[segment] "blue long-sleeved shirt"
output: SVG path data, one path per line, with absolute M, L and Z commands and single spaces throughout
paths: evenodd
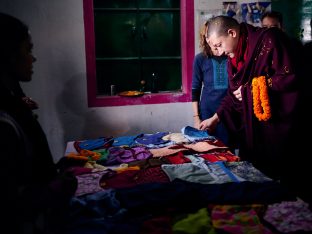
M 227 57 L 215 57 L 209 58 L 202 53 L 198 53 L 195 57 L 193 64 L 192 87 L 192 101 L 199 101 L 199 108 L 201 119 L 206 119 L 210 117 L 214 114 L 220 103 L 222 99 L 225 95 L 227 91 L 228 85 L 227 60 Z

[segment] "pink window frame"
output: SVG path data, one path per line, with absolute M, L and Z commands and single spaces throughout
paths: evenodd
M 106 96 L 101 96 L 97 95 L 96 82 L 96 70 L 95 47 L 93 0 L 84 0 L 83 3 L 84 16 L 85 34 L 86 67 L 87 83 L 88 106 L 91 107 L 116 106 L 134 105 L 155 104 L 165 103 L 186 102 L 191 101 L 192 65 L 192 62 L 194 58 L 194 0 L 181 0 L 180 4 L 181 16 L 181 44 L 182 66 L 182 92 L 171 92 L 147 94 L 140 97 L 132 98 L 134 97 Z

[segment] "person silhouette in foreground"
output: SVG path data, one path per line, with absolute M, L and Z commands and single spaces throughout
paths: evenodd
M 9 230 L 9 233 L 52 233 L 51 227 L 57 223 L 68 202 L 75 190 L 76 183 L 74 179 L 71 175 L 63 175 L 59 174 L 52 157 L 45 133 L 34 115 L 32 110 L 38 106 L 33 103 L 30 106 L 25 100 L 25 95 L 19 83 L 32 81 L 33 64 L 36 60 L 32 53 L 33 45 L 31 36 L 28 27 L 20 20 L 12 16 L 0 12 L 0 28 L 1 32 L 0 41 L 0 133 L 1 167 L 0 171 L 2 180 L 1 205 L 1 209 L 4 215 L 0 222 L 2 230 Z M 40 219 L 45 221 L 38 222 Z

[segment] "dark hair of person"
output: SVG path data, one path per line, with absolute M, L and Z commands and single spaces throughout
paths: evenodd
M 211 52 L 211 48 L 207 42 L 206 38 L 207 28 L 208 22 L 206 21 L 200 30 L 199 35 L 199 47 L 200 47 L 203 54 L 208 57 L 212 57 L 213 55 L 212 50 Z
M 265 12 L 261 17 L 261 21 L 263 21 L 263 19 L 267 17 L 275 19 L 280 23 L 281 27 L 283 27 L 283 17 L 281 13 L 276 11 L 268 11 L 270 12 Z
M 214 33 L 216 33 L 217 36 L 223 36 L 227 35 L 229 29 L 237 29 L 239 28 L 239 24 L 237 20 L 231 17 L 221 15 L 223 16 L 216 16 L 208 20 L 207 27 L 208 27 L 207 32 L 207 36 L 209 37 Z
M 29 30 L 28 26 L 18 19 L 10 15 L 8 15 L 4 13 L 0 13 L 0 29 L 1 33 L 0 38 L 0 69 L 6 68 L 5 67 L 10 60 L 12 56 L 16 55 L 19 51 L 20 49 L 21 43 L 30 38 Z
M 208 26 L 207 32 L 207 36 L 209 37 L 214 33 L 219 36 L 223 36 L 227 35 L 228 30 L 231 29 L 235 29 L 239 28 L 239 24 L 237 20 L 231 17 L 222 15 L 221 15 L 210 18 L 208 21 L 207 28 Z

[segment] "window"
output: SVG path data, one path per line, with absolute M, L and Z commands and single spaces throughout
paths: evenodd
M 84 0 L 84 13 L 86 52 L 88 103 L 89 107 L 133 105 L 191 101 L 191 81 L 192 63 L 194 55 L 194 0 L 175 0 L 157 1 L 135 0 L 131 1 L 115 0 Z M 141 81 L 145 80 L 145 95 L 136 98 L 122 97 L 115 95 L 111 96 L 110 89 L 113 84 L 117 91 L 138 90 L 142 88 Z M 157 93 L 152 93 L 152 74 L 156 75 Z

